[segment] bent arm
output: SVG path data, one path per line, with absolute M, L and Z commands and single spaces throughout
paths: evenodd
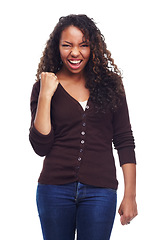
M 51 123 L 50 112 L 51 98 L 40 93 L 39 96 L 38 100 L 38 104 L 36 113 L 34 123 L 35 128 L 42 134 L 44 135 L 48 135 L 51 131 Z
M 30 132 L 29 138 L 32 146 L 36 153 L 41 156 L 45 156 L 50 150 L 53 144 L 54 139 L 53 130 L 51 123 L 51 100 L 58 86 L 58 80 L 54 73 L 48 72 L 42 72 L 41 75 L 41 82 L 37 82 L 34 86 L 32 91 L 31 100 L 31 106 L 32 118 Z
M 51 148 L 54 140 L 54 136 L 53 129 L 51 125 L 50 116 L 50 103 L 49 99 L 46 100 L 45 98 L 41 97 L 39 93 L 40 91 L 40 83 L 36 82 L 33 87 L 31 97 L 30 108 L 31 106 L 31 123 L 29 135 L 29 139 L 32 146 L 34 150 L 38 155 L 43 156 L 47 155 Z
M 51 129 L 51 119 L 50 115 L 51 109 L 50 111 L 51 105 L 51 100 L 57 88 L 59 82 L 55 74 L 50 72 L 42 72 L 41 75 L 41 84 L 39 96 L 38 100 L 38 104 L 35 117 L 34 124 L 37 130 L 41 133 L 45 135 L 47 135 L 50 133 Z

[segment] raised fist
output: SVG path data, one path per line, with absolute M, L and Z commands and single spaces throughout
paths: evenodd
M 46 96 L 51 98 L 54 94 L 54 93 L 56 90 L 58 86 L 59 82 L 57 77 L 54 73 L 50 72 L 42 72 L 40 76 L 41 76 L 40 93 L 41 95 Z

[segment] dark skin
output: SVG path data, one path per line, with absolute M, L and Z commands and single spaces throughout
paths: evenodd
M 60 51 L 61 58 L 63 62 L 63 66 L 61 70 L 57 73 L 58 78 L 60 82 L 67 92 L 78 101 L 83 101 L 88 100 L 89 96 L 89 91 L 85 86 L 85 76 L 84 69 L 89 59 L 90 55 L 90 47 L 88 41 L 84 41 L 83 37 L 83 33 L 76 27 L 72 26 L 70 26 L 63 31 L 61 35 L 59 47 Z
M 63 66 L 61 70 L 57 73 L 57 77 L 53 73 L 43 72 L 41 75 L 41 84 L 39 97 L 37 110 L 35 119 L 34 124 L 37 130 L 41 133 L 45 135 L 49 134 L 51 130 L 50 109 L 51 99 L 55 92 L 59 83 L 60 83 L 69 94 L 78 101 L 83 101 L 88 100 L 89 96 L 89 90 L 85 86 L 85 78 L 84 69 L 89 59 L 90 55 L 90 47 L 87 40 L 85 42 L 83 38 L 83 33 L 77 28 L 73 26 L 70 26 L 62 32 L 59 46 L 61 58 L 63 62 Z M 138 214 L 137 210 L 136 197 L 136 164 L 124 164 L 122 167 L 124 178 L 124 196 L 118 211 L 121 217 L 120 220 L 122 225 L 126 225 Z
M 118 211 L 121 217 L 121 224 L 124 225 L 128 224 L 133 218 L 137 216 L 138 212 L 137 210 L 136 197 L 136 166 L 137 165 L 128 163 L 129 164 L 124 164 L 122 167 L 124 178 L 124 184 L 125 186 L 124 195 L 123 199 L 121 203 Z

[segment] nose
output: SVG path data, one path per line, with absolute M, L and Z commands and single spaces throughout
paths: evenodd
M 74 49 L 73 47 L 71 53 L 72 57 L 78 57 L 80 53 L 80 52 L 78 47 L 74 47 Z

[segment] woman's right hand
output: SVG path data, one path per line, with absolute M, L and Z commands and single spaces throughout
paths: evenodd
M 42 72 L 41 75 L 41 80 L 40 95 L 43 96 L 47 97 L 52 98 L 52 97 L 58 86 L 59 82 L 57 77 L 54 73 L 50 72 Z
M 42 72 L 41 75 L 40 87 L 40 91 L 39 95 L 37 108 L 35 117 L 34 124 L 35 128 L 42 134 L 46 135 L 50 133 L 51 129 L 51 122 L 50 111 L 51 99 L 53 95 L 57 88 L 59 82 L 57 78 L 54 73 L 48 72 Z

